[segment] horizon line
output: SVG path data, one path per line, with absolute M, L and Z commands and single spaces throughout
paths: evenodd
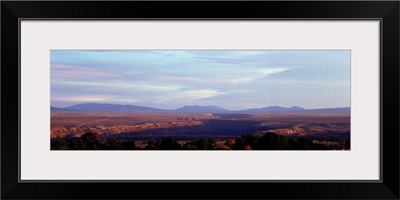
M 74 104 L 69 106 L 63 107 L 58 107 L 50 105 L 50 107 L 64 109 L 68 109 L 68 107 L 85 104 L 105 104 L 119 106 L 136 106 L 148 108 L 164 110 L 171 110 L 171 111 L 179 109 L 185 107 L 192 107 L 196 106 L 203 107 L 208 107 L 212 106 L 219 107 L 226 110 L 231 111 L 239 111 L 251 109 L 259 109 L 272 107 L 289 108 L 297 107 L 300 108 L 307 110 L 316 109 L 324 109 L 343 108 L 351 108 L 351 106 L 330 107 L 309 108 L 305 108 L 300 106 L 291 106 L 287 107 L 276 105 L 261 107 L 254 107 L 237 110 L 230 109 L 226 109 L 225 107 L 213 105 L 184 105 L 176 108 L 170 109 L 153 107 L 137 105 L 129 104 L 123 104 L 103 103 L 96 103 L 92 102 L 90 103 L 82 103 Z

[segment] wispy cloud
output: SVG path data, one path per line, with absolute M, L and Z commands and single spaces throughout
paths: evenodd
M 248 83 L 253 81 L 257 78 L 247 77 L 242 77 L 240 78 L 236 78 L 228 79 L 227 81 L 234 84 Z
M 91 95 L 87 96 L 67 96 L 69 97 L 62 96 L 56 97 L 58 96 L 52 97 L 52 101 L 72 102 L 104 102 L 110 99 L 110 97 L 108 96 L 100 96 Z
M 136 103 L 140 105 L 154 107 L 176 108 L 184 105 L 201 103 L 225 107 L 232 109 L 244 109 L 256 105 L 267 106 L 274 104 L 303 106 L 307 108 L 318 107 L 335 107 L 350 106 L 350 51 L 337 50 L 333 51 L 306 51 L 296 50 L 292 51 L 246 50 L 162 50 L 153 51 L 141 50 L 98 51 L 94 50 L 88 51 L 51 50 L 51 101 L 53 106 L 85 102 Z
M 97 82 L 77 81 L 55 81 L 53 85 L 73 86 L 76 87 L 96 87 L 103 88 L 124 89 L 134 89 L 135 91 L 142 90 L 150 90 L 165 91 L 178 90 L 182 87 L 179 86 L 155 84 L 144 84 L 136 83 L 116 82 Z
M 188 90 L 183 92 L 185 95 L 186 96 L 196 99 L 209 97 L 218 95 L 225 94 L 224 92 L 221 92 L 217 90 L 205 89 L 207 90 Z
M 291 68 L 277 67 L 272 67 L 274 68 L 270 68 L 261 70 L 261 73 L 267 75 L 269 75 L 282 72 L 289 70 Z
M 172 95 L 161 94 L 157 99 L 159 99 L 164 102 L 178 102 L 180 103 L 185 102 L 187 103 L 192 102 L 199 99 L 221 95 L 226 94 L 226 93 L 217 90 L 209 89 L 200 89 L 196 90 L 185 90 L 178 92 L 173 93 Z
M 72 96 L 66 97 L 60 96 L 52 97 L 51 101 L 60 102 L 59 105 L 63 105 L 63 103 L 68 103 L 64 105 L 70 105 L 71 101 L 73 104 L 78 103 L 93 103 L 91 102 L 100 103 L 126 103 L 130 104 L 139 102 L 143 102 L 144 101 L 140 99 L 130 98 L 122 98 L 118 96 L 105 95 L 101 96 L 97 95 L 83 95 L 79 96 Z
M 86 77 L 86 78 L 93 77 L 106 77 L 108 78 L 113 77 L 117 77 L 121 76 L 120 74 L 110 71 L 99 69 L 95 67 L 74 66 L 68 65 L 58 64 L 54 64 L 52 65 L 51 66 L 51 72 L 52 78 L 61 77 L 79 78 Z

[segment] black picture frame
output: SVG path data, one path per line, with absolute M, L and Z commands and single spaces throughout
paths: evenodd
M 399 1 L 253 1 L 249 2 L 233 1 L 203 1 L 199 2 L 179 1 L 172 2 L 162 1 L 62 1 L 58 2 L 48 1 L 1 1 L 1 8 L 1 112 L 1 199 L 8 199 L 257 199 L 399 199 L 399 62 L 399 15 L 400 5 Z M 19 57 L 19 24 L 21 18 L 26 19 L 172 19 L 184 20 L 243 19 L 333 19 L 339 20 L 358 19 L 381 19 L 381 142 L 382 148 L 381 167 L 382 181 L 367 181 L 347 182 L 277 181 L 271 182 L 213 181 L 160 182 L 83 182 L 68 181 L 60 182 L 19 182 L 19 144 L 18 140 L 20 105 Z

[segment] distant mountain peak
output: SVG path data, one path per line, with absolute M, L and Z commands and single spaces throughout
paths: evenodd
M 293 111 L 293 109 L 300 110 L 306 110 L 304 108 L 297 106 L 293 106 L 288 109 L 292 109 Z
M 267 107 L 265 108 L 283 108 L 285 107 L 277 106 L 269 106 Z
M 226 109 L 222 107 L 211 105 L 206 106 L 196 105 L 186 105 L 180 108 L 173 110 L 161 109 L 149 107 L 140 106 L 132 105 L 127 105 L 104 103 L 81 103 L 83 104 L 78 104 L 64 108 L 51 107 L 51 111 L 73 111 L 96 112 L 111 112 L 134 113 L 212 113 L 216 114 L 227 113 L 248 113 L 246 114 L 254 113 L 328 113 L 350 113 L 350 107 L 327 108 L 313 109 L 307 109 L 297 106 L 286 107 L 276 106 L 272 106 L 261 108 L 254 108 L 242 110 L 236 110 L 234 111 Z
M 92 112 L 121 112 L 126 113 L 124 112 L 141 113 L 145 113 L 150 112 L 148 113 L 163 112 L 167 112 L 168 110 L 153 108 L 141 106 L 129 105 L 112 104 L 106 103 L 81 103 L 83 104 L 78 104 L 68 107 L 64 108 L 66 109 L 70 109 L 83 111 Z
M 222 107 L 210 105 L 209 105 L 205 107 L 211 108 L 217 110 L 221 110 L 228 111 L 228 110 Z

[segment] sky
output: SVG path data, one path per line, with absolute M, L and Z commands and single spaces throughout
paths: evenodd
M 176 109 L 185 105 L 218 106 L 232 110 L 278 106 L 286 107 L 297 106 L 310 109 L 317 108 L 350 107 L 350 50 L 203 50 L 55 50 L 51 50 L 50 70 L 51 90 L 51 106 L 62 108 L 81 103 L 100 103 L 125 104 L 167 109 Z

